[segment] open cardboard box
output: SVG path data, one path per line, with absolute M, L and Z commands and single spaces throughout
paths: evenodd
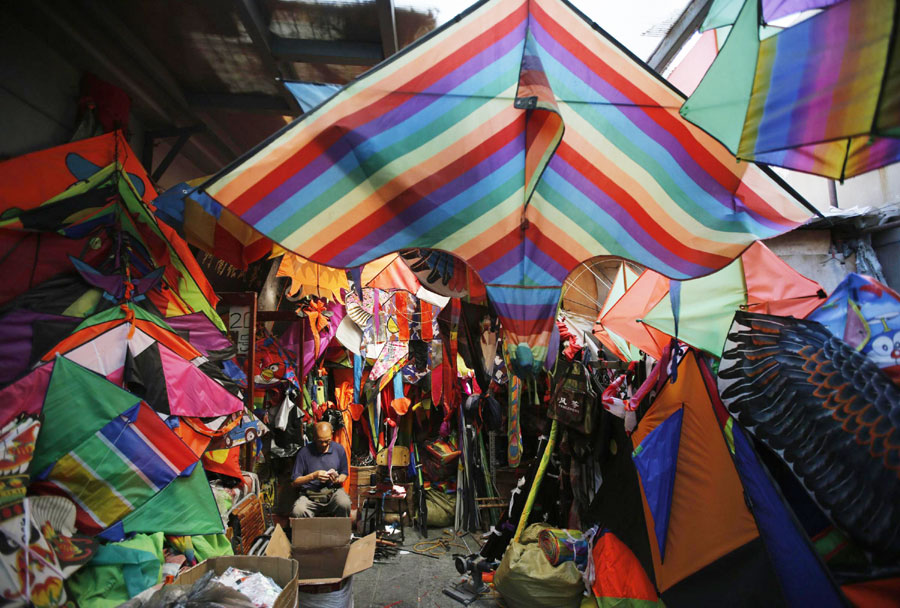
M 337 583 L 354 574 L 370 568 L 373 564 L 376 544 L 374 533 L 351 544 L 351 518 L 339 518 L 324 517 L 320 518 L 291 518 L 292 540 L 290 545 L 283 530 L 277 525 L 266 551 L 267 556 L 290 557 L 297 561 L 299 568 L 298 583 L 301 587 Z
M 216 576 L 221 575 L 228 567 L 232 567 L 251 572 L 258 572 L 273 579 L 282 589 L 272 608 L 295 608 L 297 604 L 297 584 L 298 566 L 297 562 L 289 557 L 270 557 L 235 555 L 208 559 L 182 573 L 175 579 L 174 583 L 180 585 L 192 585 L 210 570 L 214 570 Z

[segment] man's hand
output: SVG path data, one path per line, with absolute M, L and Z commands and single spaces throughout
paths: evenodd
M 326 470 L 318 470 L 303 476 L 297 477 L 292 482 L 293 487 L 299 487 L 313 481 L 318 481 L 326 484 L 330 482 L 331 478 Z

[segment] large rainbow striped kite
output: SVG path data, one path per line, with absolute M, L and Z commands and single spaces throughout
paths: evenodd
M 720 140 L 740 158 L 843 180 L 900 160 L 900 40 L 896 34 L 899 6 L 896 0 L 850 0 L 834 4 L 815 16 L 761 41 L 759 36 L 760 8 L 758 0 L 746 0 L 720 53 L 682 109 L 682 115 Z M 821 0 L 809 4 L 828 4 Z
M 752 164 L 740 163 L 717 141 L 679 116 L 684 97 L 564 0 L 486 0 L 475 5 L 460 16 L 372 70 L 256 148 L 205 186 L 207 192 L 266 236 L 306 258 L 331 266 L 353 267 L 393 251 L 417 247 L 445 250 L 465 260 L 484 280 L 520 366 L 531 356 L 538 366 L 545 358 L 563 281 L 580 262 L 601 255 L 622 256 L 677 279 L 702 276 L 726 265 L 754 241 L 791 230 L 810 214 L 768 174 Z

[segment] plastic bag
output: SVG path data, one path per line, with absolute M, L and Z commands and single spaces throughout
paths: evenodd
M 221 584 L 239 591 L 251 600 L 252 604 L 257 608 L 271 608 L 283 589 L 270 578 L 258 572 L 249 572 L 231 567 L 228 567 L 216 580 Z
M 254 608 L 254 604 L 241 592 L 221 584 L 213 579 L 214 572 L 209 572 L 201 578 L 192 586 L 180 585 L 167 585 L 154 592 L 148 599 L 143 599 L 143 594 L 121 605 L 120 608 L 207 608 L 211 607 L 222 608 Z

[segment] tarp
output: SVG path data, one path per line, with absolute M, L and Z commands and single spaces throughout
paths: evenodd
M 280 132 L 205 185 L 207 193 L 281 246 L 316 262 L 338 267 L 354 267 L 398 249 L 425 247 L 455 254 L 478 272 L 501 319 L 509 342 L 531 346 L 534 361 L 545 361 L 563 281 L 580 262 L 599 255 L 618 255 L 676 278 L 699 276 L 725 265 L 755 239 L 777 235 L 803 222 L 810 214 L 772 175 L 749 163 L 737 163 L 720 144 L 676 114 L 684 99 L 654 72 L 562 0 L 487 0 L 395 55 Z
M 819 13 L 760 42 L 758 0 L 745 1 L 724 46 L 697 89 L 684 104 L 680 114 L 725 144 L 737 157 L 842 180 L 900 160 L 900 69 L 896 60 L 900 43 L 895 35 L 898 6 L 894 0 L 856 0 L 836 3 Z

